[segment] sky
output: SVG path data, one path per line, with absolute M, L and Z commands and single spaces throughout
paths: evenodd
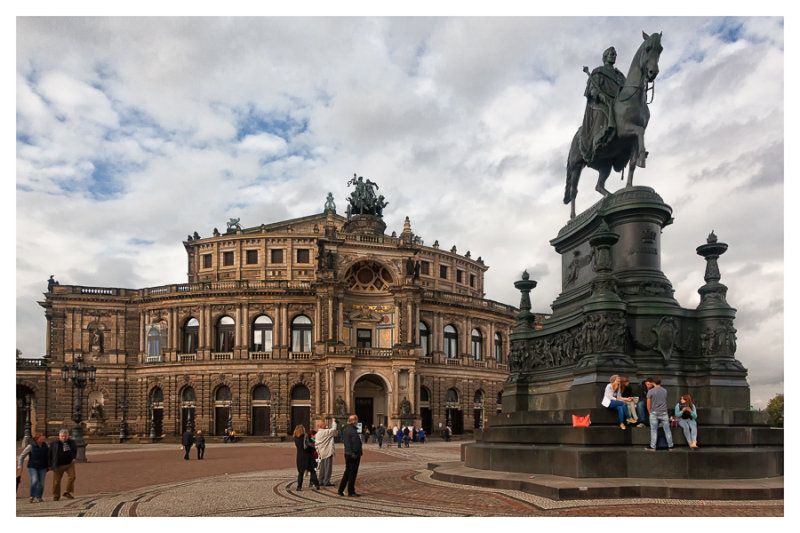
M 682 307 L 696 308 L 706 262 L 694 252 L 712 230 L 730 247 L 719 262 L 730 305 L 737 308 L 738 358 L 748 369 L 753 405 L 761 407 L 784 387 L 784 21 L 782 17 L 460 17 L 16 18 L 16 346 L 28 357 L 43 356 L 46 324 L 40 302 L 51 274 L 62 284 L 139 288 L 186 282 L 186 255 L 181 242 L 195 230 L 204 238 L 234 217 L 246 228 L 321 212 L 329 191 L 342 215 L 351 189 L 345 183 L 356 173 L 377 183 L 389 203 L 383 211 L 388 233 L 402 231 L 405 216 L 425 243 L 482 257 L 489 268 L 485 278 L 486 298 L 518 306 L 514 284 L 525 268 L 539 284 L 532 294 L 534 311 L 547 313 L 561 288 L 560 257 L 548 243 L 569 219 L 569 207 L 562 203 L 568 146 L 583 117 L 586 77 L 581 68 L 601 65 L 603 49 L 616 46 L 618 68 L 626 73 L 644 32 L 662 32 L 663 49 L 647 133 L 648 167 L 636 170 L 634 184 L 653 187 L 673 209 L 674 222 L 662 234 L 662 267 Z M 593 189 L 597 173 L 587 168 L 581 175 L 577 211 L 585 210 L 601 198 Z M 617 173 L 606 184 L 613 191 L 623 187 Z

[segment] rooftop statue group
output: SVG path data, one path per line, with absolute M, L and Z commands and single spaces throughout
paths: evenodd
M 633 58 L 627 76 L 614 66 L 617 56 L 615 48 L 610 46 L 603 54 L 603 65 L 590 72 L 588 68 L 583 68 L 589 77 L 585 91 L 586 105 L 583 122 L 573 138 L 568 156 L 566 186 L 564 204 L 571 204 L 571 218 L 575 218 L 575 200 L 581 171 L 587 166 L 599 172 L 596 190 L 604 196 L 610 194 L 604 184 L 612 169 L 624 173 L 625 165 L 629 166 L 627 186 L 631 187 L 635 166 L 645 167 L 647 153 L 643 137 L 650 117 L 648 106 L 648 93 L 654 94 L 654 81 L 659 71 L 658 63 L 662 50 L 660 33 L 649 35 L 643 32 L 643 41 Z
M 382 217 L 382 211 L 388 204 L 383 195 L 376 195 L 374 189 L 379 189 L 377 184 L 368 179 L 365 181 L 363 177 L 354 175 L 353 178 L 347 182 L 347 185 L 355 185 L 355 191 L 347 198 L 348 204 L 346 212 L 348 220 L 352 215 L 373 215 L 378 217 Z

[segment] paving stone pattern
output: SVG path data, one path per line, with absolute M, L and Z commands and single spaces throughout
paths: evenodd
M 307 486 L 308 476 L 301 492 L 296 490 L 295 449 L 293 444 L 208 444 L 204 461 L 197 461 L 193 449 L 190 461 L 184 461 L 177 445 L 91 445 L 88 452 L 89 463 L 77 465 L 75 500 L 52 501 L 50 490 L 51 474 L 47 475 L 44 503 L 29 503 L 27 470 L 17 493 L 16 516 L 61 517 L 89 516 L 96 517 L 128 517 L 211 516 L 215 517 L 396 516 L 418 517 L 517 516 L 691 516 L 695 517 L 746 516 L 772 517 L 784 515 L 784 500 L 752 501 L 703 501 L 640 499 L 558 501 L 518 491 L 474 487 L 433 480 L 427 463 L 459 460 L 459 443 L 434 441 L 401 449 L 367 444 L 356 487 L 362 498 L 339 497 L 335 487 L 324 487 L 318 493 Z M 333 483 L 338 484 L 344 465 L 340 447 L 335 458 Z

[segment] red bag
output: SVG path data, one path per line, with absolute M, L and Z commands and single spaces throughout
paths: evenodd
M 572 415 L 573 427 L 589 427 L 591 422 L 590 421 L 590 414 L 584 416 Z

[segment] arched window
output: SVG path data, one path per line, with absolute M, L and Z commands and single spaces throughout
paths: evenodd
M 164 399 L 162 389 L 159 387 L 154 387 L 151 391 L 149 396 L 150 402 L 153 406 L 158 406 L 163 403 Z
M 261 401 L 270 401 L 270 392 L 269 388 L 265 385 L 258 385 L 253 389 L 252 394 L 252 399 L 254 402 Z
M 265 315 L 260 315 L 255 320 L 253 324 L 253 343 L 252 350 L 258 352 L 271 352 L 273 343 L 273 324 L 271 319 Z
M 458 394 L 456 390 L 452 388 L 447 390 L 445 398 L 445 402 L 449 404 L 457 404 L 458 402 Z
M 293 388 L 291 392 L 291 400 L 310 400 L 310 391 L 306 386 L 301 384 Z
M 311 334 L 312 324 L 310 319 L 304 315 L 299 315 L 291 322 L 292 352 L 311 352 Z
M 215 402 L 226 402 L 231 401 L 232 395 L 229 387 L 224 385 L 217 388 L 215 395 Z
M 232 352 L 235 338 L 235 322 L 230 316 L 224 316 L 219 319 L 216 328 L 216 340 L 215 347 L 217 352 Z
M 473 329 L 471 333 L 471 352 L 474 360 L 479 361 L 482 357 L 482 337 L 481 332 L 477 329 Z
M 421 350 L 421 356 L 425 357 L 430 355 L 430 348 L 429 338 L 430 332 L 428 326 L 423 322 L 419 322 L 419 334 Z
M 484 395 L 482 390 L 476 390 L 474 396 L 474 403 L 477 404 L 482 404 L 484 400 Z
M 429 402 L 430 395 L 428 389 L 425 387 L 421 387 L 420 390 L 420 402 Z
M 495 333 L 494 338 L 494 355 L 496 362 L 500 363 L 502 360 L 502 352 L 503 344 L 502 337 L 500 333 Z
M 181 396 L 182 402 L 187 403 L 192 403 L 196 401 L 196 398 L 194 390 L 192 387 L 186 387 L 183 391 Z
M 447 358 L 457 358 L 457 350 L 458 346 L 457 331 L 455 327 L 451 325 L 447 325 L 444 329 L 444 353 Z
M 147 357 L 156 357 L 161 355 L 161 346 L 160 342 L 161 336 L 159 330 L 154 327 L 149 330 L 148 334 L 147 343 Z
M 196 353 L 198 347 L 199 331 L 199 321 L 195 318 L 192 317 L 187 320 L 183 329 L 183 353 L 189 354 Z

